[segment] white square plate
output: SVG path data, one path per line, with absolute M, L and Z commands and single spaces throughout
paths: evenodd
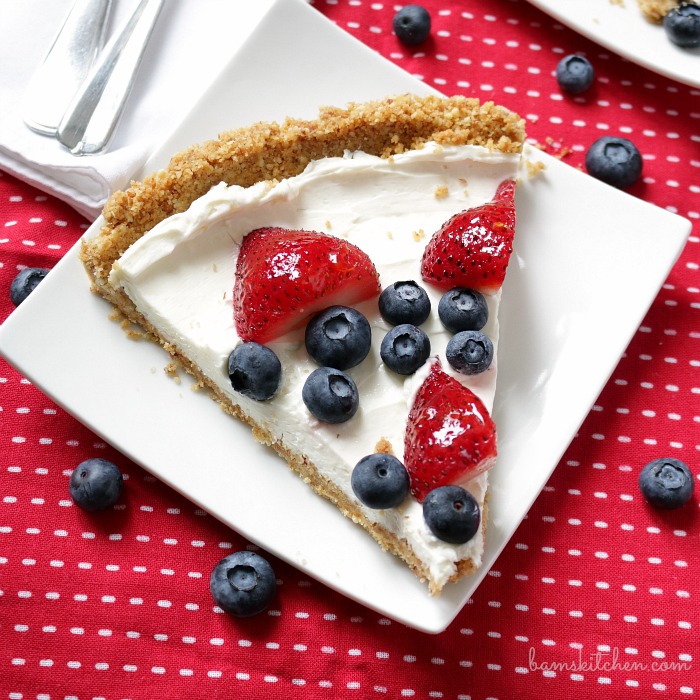
M 166 354 L 153 343 L 128 341 L 119 325 L 109 320 L 110 306 L 90 293 L 76 245 L 0 329 L 0 353 L 48 395 L 119 450 L 252 541 L 337 590 L 388 617 L 429 633 L 438 633 L 450 624 L 503 549 L 550 475 L 609 376 L 681 250 L 690 229 L 689 222 L 603 184 L 535 150 L 527 149 L 526 158 L 542 160 L 545 170 L 518 189 L 517 251 L 512 258 L 501 307 L 500 390 L 494 413 L 500 432 L 500 460 L 493 472 L 486 550 L 482 569 L 436 598 L 398 560 L 382 551 L 366 533 L 317 496 L 270 451 L 254 442 L 247 427 L 228 417 L 204 394 L 191 391 L 187 378 L 179 386 L 165 376 Z M 432 91 L 349 36 L 300 0 L 279 0 L 186 119 L 149 160 L 145 172 L 163 166 L 174 151 L 228 129 L 262 119 L 283 119 L 285 115 L 313 117 L 321 104 L 342 104 L 410 91 L 424 94 Z
M 657 73 L 695 87 L 700 87 L 700 49 L 684 49 L 672 43 L 667 37 L 664 28 L 647 20 L 643 15 L 636 0 L 625 2 L 614 2 L 610 0 L 527 0 L 532 4 L 569 27 L 604 47 L 633 62 Z

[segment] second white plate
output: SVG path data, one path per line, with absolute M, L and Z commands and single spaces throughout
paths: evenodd
M 681 49 L 668 39 L 662 26 L 654 24 L 645 19 L 635 0 L 620 3 L 609 0 L 527 0 L 532 4 L 588 38 L 635 63 L 662 75 L 694 87 L 700 87 L 700 49 Z

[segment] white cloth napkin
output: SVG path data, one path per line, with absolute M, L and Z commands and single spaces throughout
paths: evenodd
M 22 94 L 30 78 L 43 59 L 72 5 L 74 0 L 3 0 L 0 4 L 0 168 L 67 202 L 90 220 L 97 217 L 110 193 L 129 185 L 131 177 L 144 163 L 149 155 L 178 124 L 257 24 L 272 2 L 257 0 L 166 0 L 155 27 L 117 130 L 107 151 L 94 156 L 74 156 L 52 137 L 37 134 L 23 124 L 21 112 Z M 112 0 L 108 37 L 120 28 L 139 0 Z

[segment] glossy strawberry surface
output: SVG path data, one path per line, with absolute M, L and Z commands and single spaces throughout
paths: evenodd
M 244 237 L 238 256 L 233 294 L 234 319 L 238 335 L 242 340 L 266 343 L 302 325 L 313 314 L 327 307 L 338 304 L 350 306 L 379 294 L 380 288 L 377 271 L 368 256 L 360 249 L 344 240 L 326 234 L 310 231 L 267 227 L 254 230 Z
M 463 484 L 492 466 L 497 453 L 495 425 L 483 403 L 473 392 L 442 370 L 439 363 L 435 361 L 428 376 L 420 386 L 408 417 L 404 449 L 404 462 L 411 479 L 411 493 L 421 503 L 430 491 L 437 487 L 449 484 Z
M 448 290 L 458 286 L 473 289 L 483 293 L 493 293 L 501 288 L 512 251 L 515 228 L 514 181 L 506 180 L 500 184 L 492 200 L 484 204 L 458 213 L 449 219 L 432 237 L 425 249 L 421 263 L 421 273 L 424 281 L 429 282 L 441 289 Z

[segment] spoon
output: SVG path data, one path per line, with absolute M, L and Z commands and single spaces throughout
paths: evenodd
M 43 61 L 30 80 L 23 97 L 22 113 L 25 124 L 33 130 L 41 134 L 54 135 L 70 101 L 90 71 L 104 43 L 105 29 L 112 0 L 76 0 Z

